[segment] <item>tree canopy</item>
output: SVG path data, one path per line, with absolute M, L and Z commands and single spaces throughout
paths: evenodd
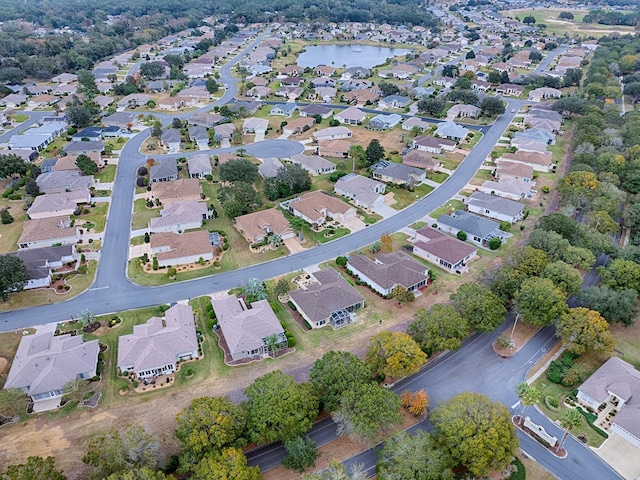
M 258 467 L 249 467 L 245 456 L 239 448 L 228 447 L 223 449 L 217 453 L 210 453 L 201 460 L 193 470 L 193 474 L 190 480 L 261 480 L 262 476 Z
M 224 182 L 243 182 L 252 183 L 259 178 L 258 167 L 247 158 L 239 158 L 233 159 L 219 166 L 220 179 Z
M 435 352 L 446 350 L 455 350 L 460 348 L 463 339 L 467 337 L 471 331 L 467 320 L 458 313 L 453 306 L 447 306 L 439 304 L 435 304 L 428 310 L 422 309 L 418 310 L 414 316 L 414 320 L 408 327 L 407 331 L 427 355 L 431 355 Z
M 505 306 L 501 299 L 489 289 L 477 283 L 467 283 L 460 286 L 456 292 L 450 296 L 455 310 L 466 320 L 472 329 L 481 332 L 487 332 L 493 330 L 504 321 L 507 313 Z
M 562 291 L 548 278 L 532 277 L 523 281 L 519 290 L 516 294 L 514 299 L 517 309 L 522 315 L 522 321 L 537 326 L 543 326 L 552 324 L 558 317 L 566 311 L 566 297 Z
M 139 468 L 134 468 L 125 472 L 115 473 L 108 476 L 103 480 L 173 480 L 174 477 L 166 475 L 161 471 L 155 471 L 146 467 Z
M 619 291 L 626 289 L 631 289 L 636 291 L 640 291 L 640 265 L 633 261 L 620 258 L 614 260 L 606 267 L 599 267 L 597 272 L 601 275 L 603 284 L 608 285 L 611 289 Z
M 295 164 L 288 163 L 279 168 L 275 177 L 269 177 L 264 180 L 263 185 L 265 196 L 270 200 L 275 200 L 279 198 L 288 197 L 305 191 L 310 189 L 312 183 L 311 178 L 308 172 L 300 166 Z
M 2 300 L 6 302 L 10 293 L 20 291 L 25 287 L 29 279 L 29 277 L 24 263 L 19 257 L 8 255 L 0 255 L 0 288 Z
M 241 181 L 237 181 L 231 185 L 222 187 L 218 192 L 217 198 L 221 202 L 225 215 L 232 219 L 238 216 L 253 212 L 262 205 L 262 200 L 260 194 L 256 191 L 251 183 Z
M 402 432 L 386 441 L 378 454 L 377 472 L 379 480 L 453 480 L 454 476 L 452 471 L 453 463 L 451 457 L 440 448 L 429 433 L 419 429 L 414 435 Z
M 67 478 L 63 473 L 55 468 L 55 459 L 50 456 L 46 458 L 34 456 L 29 456 L 25 464 L 10 465 L 4 474 L 0 474 L 0 480 L 32 480 L 36 479 L 59 480 L 66 480 Z
M 596 311 L 581 307 L 570 309 L 560 317 L 557 323 L 557 334 L 562 340 L 567 351 L 579 355 L 588 350 L 593 350 L 599 352 L 612 352 L 614 348 L 615 342 L 609 330 L 609 325 L 605 319 Z
M 551 280 L 566 296 L 570 297 L 576 295 L 580 292 L 580 288 L 582 284 L 582 276 L 578 270 L 568 264 L 561 261 L 549 263 L 542 272 L 542 276 Z
M 91 158 L 84 154 L 80 154 L 77 158 L 75 164 L 79 168 L 83 175 L 95 175 L 98 171 L 98 167 L 94 161 Z
M 598 287 L 589 287 L 581 291 L 578 297 L 578 305 L 582 306 L 598 312 L 609 322 L 619 322 L 626 326 L 632 325 L 637 315 L 638 292 L 632 289 L 614 290 L 606 285 Z
M 403 332 L 396 332 L 384 331 L 371 338 L 369 344 L 366 355 L 366 360 L 375 375 L 386 377 L 399 378 L 409 375 L 418 371 L 421 366 L 427 361 L 427 355 L 422 351 L 417 343 L 407 334 Z
M 385 150 L 380 144 L 379 140 L 374 138 L 369 143 L 365 151 L 367 164 L 370 166 L 384 159 L 385 157 Z

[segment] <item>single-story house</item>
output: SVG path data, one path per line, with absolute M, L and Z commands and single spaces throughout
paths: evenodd
M 385 130 L 390 129 L 394 127 L 399 124 L 402 120 L 401 116 L 397 114 L 390 114 L 386 115 L 382 114 L 378 114 L 371 119 L 367 124 L 366 128 L 372 130 Z
M 234 124 L 230 123 L 218 125 L 214 127 L 214 135 L 221 140 L 231 140 L 236 130 Z
M 60 268 L 64 264 L 77 262 L 78 256 L 74 245 L 64 245 L 60 246 L 55 246 L 22 250 L 7 254 L 20 258 L 25 265 L 28 277 L 28 281 L 24 288 L 25 290 L 29 289 L 45 287 L 49 286 L 51 281 L 51 273 L 52 269 Z
M 146 105 L 148 101 L 153 99 L 150 95 L 142 93 L 134 93 L 123 97 L 117 104 L 118 109 L 133 108 Z
M 209 236 L 209 232 L 201 230 L 190 232 L 178 234 L 171 232 L 156 233 L 151 236 L 150 244 L 152 253 L 157 258 L 159 267 L 164 267 L 188 264 L 197 262 L 201 259 L 207 261 L 213 259 L 213 247 Z
M 510 140 L 511 146 L 516 147 L 518 151 L 544 153 L 547 151 L 547 143 L 543 141 L 539 141 L 528 138 L 517 137 Z
M 309 285 L 290 292 L 291 301 L 303 318 L 311 328 L 320 328 L 329 324 L 336 329 L 357 321 L 356 311 L 364 307 L 364 299 L 338 272 L 331 268 L 326 268 L 313 273 L 312 276 L 315 281 Z
M 414 128 L 418 128 L 422 132 L 423 132 L 429 129 L 431 125 L 428 121 L 417 117 L 410 117 L 403 122 L 402 127 L 403 130 L 411 131 Z
M 415 138 L 412 145 L 414 149 L 435 154 L 441 154 L 442 150 L 449 151 L 453 151 L 456 146 L 456 142 L 445 138 L 439 138 L 427 135 L 423 135 Z
M 518 85 L 509 83 L 504 83 L 496 86 L 496 93 L 500 95 L 515 96 L 520 96 L 524 92 L 524 88 L 522 85 Z
M 464 242 L 450 236 L 429 226 L 425 226 L 416 231 L 415 238 L 413 245 L 413 253 L 422 258 L 452 273 L 463 273 L 469 270 L 467 264 L 477 256 L 477 248 Z
M 71 226 L 70 216 L 62 216 L 48 217 L 28 220 L 23 223 L 23 230 L 18 240 L 17 244 L 20 249 L 25 249 L 49 247 L 57 244 L 64 245 L 75 244 L 79 238 L 79 228 Z
M 562 97 L 562 92 L 558 89 L 547 87 L 540 87 L 542 88 L 537 88 L 530 91 L 528 96 L 529 100 L 539 101 L 547 99 L 554 99 Z
M 356 210 L 347 203 L 320 190 L 305 193 L 285 203 L 285 208 L 292 214 L 303 219 L 313 227 L 322 226 L 328 217 L 332 218 L 342 223 L 356 218 Z
M 555 143 L 555 134 L 546 130 L 538 128 L 531 128 L 520 132 L 516 132 L 514 136 L 517 139 L 521 138 L 525 139 L 529 139 L 548 144 L 552 144 Z
M 531 188 L 533 184 L 512 179 L 497 181 L 485 180 L 478 190 L 490 195 L 494 195 L 505 198 L 514 200 L 527 199 L 533 198 L 537 192 Z
M 212 213 L 208 208 L 207 203 L 190 200 L 168 203 L 160 212 L 160 217 L 151 218 L 149 221 L 149 231 L 153 233 L 166 232 L 180 233 L 188 230 L 200 228 L 204 219 L 205 220 L 212 217 Z
M 366 118 L 366 113 L 356 107 L 349 107 L 334 115 L 334 118 L 341 123 L 353 125 L 357 125 L 361 124 Z
M 598 416 L 597 425 L 599 421 L 612 413 L 610 431 L 626 440 L 640 449 L 640 372 L 628 363 L 614 356 L 610 358 L 583 383 L 579 386 L 577 396 L 578 402 L 585 406 L 587 410 L 591 410 Z
M 533 167 L 519 163 L 503 160 L 498 160 L 495 172 L 495 177 L 500 181 L 515 180 L 527 183 L 531 183 L 533 186 Z
M 281 87 L 300 87 L 305 82 L 304 78 L 300 77 L 288 77 L 281 79 L 280 82 Z
M 188 179 L 180 179 L 162 182 L 155 182 L 151 184 L 152 189 L 151 192 L 152 196 L 160 199 L 163 204 L 181 201 L 185 201 L 189 200 L 196 201 L 200 200 L 202 196 L 202 190 L 198 179 L 194 178 L 190 178 Z
M 67 383 L 81 379 L 89 379 L 96 376 L 98 357 L 100 349 L 98 339 L 85 342 L 82 335 L 65 334 L 56 336 L 56 323 L 50 323 L 38 328 L 35 334 L 22 337 L 4 385 L 4 389 L 16 388 L 21 390 L 31 398 L 34 412 L 40 412 L 54 409 L 59 407 Z
M 429 277 L 427 267 L 403 252 L 399 251 L 386 254 L 379 254 L 374 261 L 363 255 L 351 255 L 346 266 L 349 272 L 381 295 L 391 295 L 396 286 L 402 286 L 408 291 L 415 292 L 427 285 Z
M 126 112 L 116 112 L 108 116 L 103 117 L 101 121 L 105 126 L 116 126 L 122 129 L 128 128 L 135 123 L 136 118 L 134 114 Z
M 447 111 L 447 115 L 452 118 L 457 118 L 455 117 L 464 118 L 476 118 L 480 116 L 481 110 L 478 106 L 463 104 L 458 104 L 453 106 Z
M 377 181 L 357 174 L 351 173 L 340 178 L 336 183 L 334 187 L 334 193 L 344 196 L 350 199 L 356 207 L 362 207 L 370 210 L 376 207 L 382 206 L 384 203 L 385 184 Z
M 284 330 L 274 312 L 266 299 L 253 302 L 247 305 L 244 299 L 233 296 L 212 299 L 211 303 L 217 319 L 219 328 L 228 352 L 232 361 L 261 358 L 269 354 L 271 345 L 282 348 L 287 346 L 287 340 Z
M 278 172 L 283 166 L 282 162 L 278 158 L 272 157 L 260 158 L 261 163 L 258 167 L 258 172 L 262 178 L 271 178 L 277 176 Z
M 225 117 L 218 114 L 206 112 L 196 112 L 190 116 L 188 120 L 189 124 L 200 126 L 207 128 L 211 128 L 225 120 Z
M 191 157 L 188 159 L 187 164 L 189 175 L 192 178 L 203 178 L 207 176 L 212 174 L 212 170 L 211 161 L 208 154 L 200 154 Z
M 244 134 L 265 134 L 269 126 L 269 121 L 266 119 L 251 117 L 244 120 L 242 129 Z
M 78 142 L 83 141 L 85 142 L 90 141 L 94 141 L 96 142 L 102 140 L 102 127 L 86 127 L 72 136 L 72 142 Z
M 89 189 L 85 187 L 84 188 L 72 191 L 40 195 L 35 197 L 33 202 L 27 211 L 27 213 L 32 220 L 57 216 L 69 216 L 74 214 L 80 204 L 86 204 L 91 202 L 91 197 Z
M 150 178 L 152 183 L 161 182 L 165 182 L 175 180 L 178 178 L 178 173 L 177 162 L 175 158 L 165 157 L 161 157 L 158 161 L 157 159 L 150 169 Z
M 316 115 L 320 115 L 322 119 L 327 119 L 333 115 L 333 109 L 327 106 L 323 105 L 314 104 L 310 104 L 300 110 L 300 117 L 315 117 Z
M 404 108 L 408 106 L 411 102 L 411 98 L 403 96 L 397 95 L 390 95 L 379 100 L 378 104 L 381 109 L 396 108 Z
M 416 149 L 412 149 L 402 157 L 402 161 L 404 165 L 406 165 L 426 170 L 427 171 L 436 171 L 440 168 L 441 164 L 438 160 L 434 158 L 427 152 Z
M 435 135 L 440 137 L 458 142 L 464 140 L 469 133 L 469 130 L 466 128 L 453 122 L 444 122 L 439 124 L 435 131 Z
M 426 179 L 426 172 L 422 169 L 402 164 L 386 161 L 382 161 L 372 166 L 372 177 L 383 182 L 404 185 L 414 185 L 419 184 Z
M 330 77 L 323 76 L 311 80 L 311 84 L 314 89 L 316 88 L 329 87 L 335 87 L 336 85 L 336 81 Z
M 314 176 L 334 172 L 336 169 L 336 165 L 332 162 L 316 155 L 311 155 L 298 154 L 290 156 L 291 163 L 298 165 Z
M 235 222 L 236 227 L 249 243 L 261 243 L 270 234 L 278 235 L 281 239 L 285 240 L 293 237 L 295 234 L 288 221 L 280 210 L 273 208 L 236 217 Z
M 546 130 L 553 133 L 558 133 L 561 128 L 561 121 L 551 120 L 551 119 L 529 116 L 525 117 L 525 124 L 526 124 L 533 128 L 538 128 Z
M 505 239 L 504 232 L 499 229 L 500 224 L 495 222 L 461 210 L 457 210 L 451 214 L 441 214 L 436 223 L 439 229 L 453 235 L 457 235 L 461 231 L 466 232 L 468 240 L 480 246 L 488 245 L 489 241 L 495 237 L 500 238 L 504 243 Z
M 514 153 L 505 153 L 501 156 L 501 160 L 505 160 L 530 166 L 536 171 L 544 172 L 548 172 L 552 170 L 553 166 L 552 156 L 551 152 L 544 153 L 519 151 Z
M 74 141 L 64 147 L 63 150 L 66 154 L 71 155 L 78 155 L 83 154 L 87 155 L 91 153 L 101 153 L 104 149 L 104 143 L 101 141 Z
M 475 191 L 469 198 L 467 205 L 470 212 L 479 214 L 500 221 L 506 221 L 512 224 L 515 223 L 522 218 L 524 211 L 524 205 L 518 202 L 508 199 L 478 191 Z
M 182 360 L 191 360 L 199 357 L 195 322 L 192 308 L 188 305 L 176 304 L 164 312 L 164 318 L 152 317 L 143 324 L 135 325 L 132 334 L 118 336 L 118 343 L 117 366 L 122 373 L 129 372 L 134 372 L 137 378 L 142 379 L 175 373 L 178 363 Z
M 181 134 L 178 129 L 171 128 L 162 132 L 160 139 L 160 142 L 164 148 L 168 149 L 172 153 L 178 152 L 180 150 Z
M 346 127 L 338 126 L 335 127 L 330 127 L 317 131 L 312 134 L 315 140 L 319 142 L 323 140 L 329 140 L 351 138 L 353 132 Z
M 255 98 L 259 99 L 263 99 L 270 96 L 274 93 L 272 89 L 266 86 L 255 86 L 247 91 L 246 96 Z
M 284 134 L 292 135 L 300 133 L 310 129 L 315 123 L 315 117 L 301 117 L 296 119 L 284 126 L 282 130 Z
M 351 146 L 351 142 L 344 140 L 320 140 L 318 143 L 318 154 L 321 156 L 333 157 L 342 158 L 348 158 Z
M 79 170 L 54 171 L 39 174 L 36 181 L 42 193 L 57 193 L 87 188 L 94 186 L 94 180 L 93 176 L 87 175 L 82 175 Z
M 188 135 L 191 141 L 195 141 L 200 151 L 201 150 L 207 150 L 210 148 L 208 144 L 209 142 L 209 133 L 205 127 L 197 126 L 191 126 L 188 131 Z
M 289 118 L 291 117 L 297 108 L 297 105 L 294 103 L 286 103 L 282 104 L 277 104 L 272 107 L 270 111 L 269 115 L 279 116 L 283 116 Z

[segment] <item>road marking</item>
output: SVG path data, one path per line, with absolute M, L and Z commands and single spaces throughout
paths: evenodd
M 521 401 L 519 399 L 516 403 L 511 406 L 511 409 L 515 409 L 516 408 L 520 405 Z
M 93 291 L 98 290 L 107 289 L 111 287 L 109 286 L 103 286 L 105 287 L 100 287 L 90 288 L 89 291 Z

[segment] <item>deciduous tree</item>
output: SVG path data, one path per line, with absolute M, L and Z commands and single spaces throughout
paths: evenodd
M 389 253 L 393 250 L 393 240 L 392 236 L 388 233 L 386 233 L 381 235 L 380 240 L 380 252 L 384 254 Z
M 376 375 L 387 377 L 398 378 L 409 375 L 418 371 L 421 366 L 427 361 L 427 355 L 422 351 L 417 343 L 407 334 L 403 332 L 394 332 L 386 331 L 378 334 L 371 338 L 369 344 L 366 355 L 366 361 L 371 366 L 372 372 Z
M 374 138 L 369 143 L 365 151 L 366 155 L 366 160 L 367 166 L 371 166 L 371 165 L 384 159 L 385 155 L 385 150 L 380 144 L 379 140 Z
M 27 395 L 19 389 L 15 388 L 6 389 L 0 390 L 0 416 L 7 420 L 15 418 L 21 413 L 25 413 L 28 401 Z
M 193 471 L 192 480 L 210 480 L 214 479 L 227 480 L 261 480 L 262 476 L 258 467 L 249 467 L 245 456 L 240 448 L 233 448 L 229 447 L 224 449 L 218 453 L 213 453 L 208 455 L 199 462 Z
M 8 255 L 0 255 L 0 288 L 2 300 L 6 302 L 10 293 L 21 291 L 27 283 L 29 278 L 24 262 L 20 258 Z
M 593 350 L 599 352 L 612 352 L 615 346 L 615 341 L 609 330 L 609 325 L 603 317 L 596 311 L 581 307 L 571 309 L 560 317 L 557 323 L 557 334 L 562 340 L 566 350 L 575 354 L 579 355 L 588 350 Z
M 614 290 L 606 285 L 598 287 L 589 287 L 581 291 L 578 297 L 578 304 L 582 306 L 598 312 L 609 322 L 619 322 L 626 326 L 632 325 L 637 317 L 638 292 L 632 289 Z
M 414 316 L 414 320 L 408 327 L 407 331 L 418 344 L 424 352 L 430 355 L 436 352 L 446 350 L 455 350 L 460 348 L 463 339 L 467 337 L 471 331 L 467 320 L 463 317 L 451 306 L 447 306 L 439 304 L 435 304 L 428 310 L 422 309 L 418 310 Z
M 221 181 L 226 182 L 242 182 L 253 183 L 259 177 L 258 166 L 253 163 L 248 159 L 244 158 L 239 158 L 237 159 L 232 159 L 219 167 Z
M 155 471 L 146 467 L 140 468 L 134 468 L 125 472 L 115 473 L 108 476 L 105 480 L 173 480 L 174 477 L 165 475 L 162 471 Z
M 516 294 L 514 299 L 517 309 L 522 315 L 522 321 L 535 326 L 543 326 L 552 324 L 560 315 L 566 311 L 566 296 L 550 279 L 538 277 L 532 277 L 523 281 L 519 290 Z
M 50 456 L 45 459 L 41 457 L 32 456 L 28 458 L 26 463 L 8 466 L 6 472 L 0 475 L 0 480 L 32 480 L 36 479 L 59 480 L 66 480 L 67 477 L 60 471 L 55 468 L 55 458 Z
M 426 412 L 429 405 L 429 398 L 424 388 L 414 392 L 410 390 L 403 391 L 401 395 L 401 405 L 410 413 L 416 416 L 424 415 Z
M 518 446 L 518 441 L 513 424 L 511 423 L 509 411 L 500 402 L 493 402 L 483 395 L 475 393 L 462 393 L 442 403 L 432 412 L 431 417 L 437 440 L 454 461 L 467 467 L 474 476 L 484 476 L 494 470 L 501 470 L 511 461 Z
M 256 191 L 251 183 L 239 181 L 231 185 L 220 188 L 217 197 L 222 205 L 225 215 L 232 219 L 238 216 L 252 212 L 262 205 L 262 200 L 260 194 Z
M 288 440 L 284 442 L 285 449 L 287 453 L 285 457 L 283 458 L 282 463 L 286 468 L 297 470 L 302 473 L 306 468 L 315 466 L 315 462 L 319 455 L 316 443 L 310 438 L 306 436 L 301 436 Z
M 489 289 L 477 283 L 467 283 L 460 286 L 456 292 L 450 296 L 455 310 L 466 320 L 472 329 L 481 332 L 487 332 L 493 330 L 504 321 L 507 312 L 502 300 Z
M 486 96 L 488 97 L 483 98 L 480 104 L 480 107 L 483 115 L 487 116 L 491 116 L 503 114 L 505 111 L 505 106 L 502 100 L 496 97 Z
M 614 260 L 606 267 L 599 267 L 598 272 L 602 278 L 602 282 L 614 290 L 632 289 L 636 291 L 640 291 L 640 265 L 632 261 L 619 258 Z
M 95 175 L 98 171 L 98 167 L 94 161 L 85 154 L 79 154 L 76 160 L 76 165 L 84 175 Z
M 580 272 L 573 267 L 561 261 L 549 263 L 542 272 L 542 276 L 551 280 L 566 296 L 571 297 L 578 294 L 583 280 Z
M 385 442 L 383 447 L 378 454 L 377 472 L 379 480 L 453 480 L 453 462 L 450 456 L 444 452 L 430 434 L 422 430 L 419 430 L 413 435 L 403 431 Z

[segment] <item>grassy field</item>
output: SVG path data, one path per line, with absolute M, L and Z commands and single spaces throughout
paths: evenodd
M 109 183 L 115 180 L 116 169 L 116 165 L 107 165 L 103 170 L 103 171 L 93 176 L 98 182 L 105 183 Z
M 415 187 L 414 191 L 388 186 L 386 188 L 386 193 L 393 193 L 393 197 L 396 202 L 391 206 L 396 210 L 401 210 L 427 195 L 433 190 L 433 187 L 423 184 Z
M 98 203 L 93 207 L 89 207 L 89 213 L 84 213 L 84 208 L 82 214 L 78 216 L 71 216 L 72 220 L 75 220 L 76 224 L 81 227 L 87 224 L 93 224 L 93 227 L 83 227 L 86 228 L 91 228 L 94 233 L 99 233 L 104 231 L 106 225 L 107 213 L 109 205 L 108 203 Z
M 10 213 L 14 217 L 14 222 L 5 225 L 1 225 L 0 230 L 0 253 L 6 253 L 17 250 L 17 241 L 22 233 L 24 220 L 28 220 L 28 217 L 23 209 L 24 201 L 20 200 L 15 200 L 11 201 L 4 198 L 0 197 L 0 209 L 8 208 Z
M 159 216 L 159 212 L 162 207 L 152 208 L 146 208 L 146 199 L 136 199 L 134 202 L 134 213 L 132 217 L 132 228 L 135 230 L 147 228 L 149 224 L 149 220 Z
M 452 213 L 459 209 L 465 209 L 464 204 L 461 200 L 451 199 L 446 204 L 431 212 L 430 215 L 433 218 L 437 219 L 441 215 L 447 213 Z

